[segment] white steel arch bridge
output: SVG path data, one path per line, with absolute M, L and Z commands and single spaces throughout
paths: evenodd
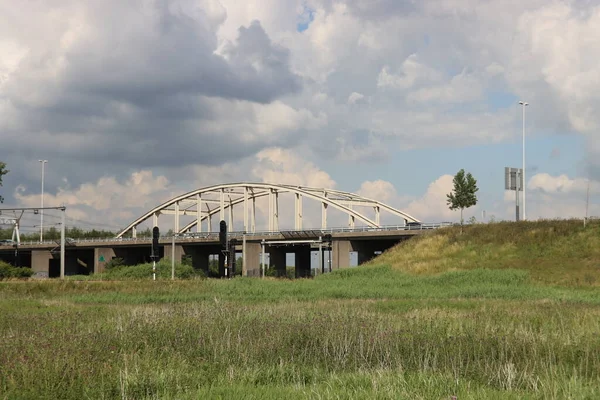
M 294 199 L 294 229 L 298 231 L 303 230 L 303 198 L 320 203 L 321 211 L 321 229 L 327 229 L 327 212 L 330 207 L 348 215 L 348 225 L 352 230 L 358 222 L 373 228 L 380 228 L 380 214 L 384 211 L 400 218 L 404 224 L 411 222 L 420 222 L 418 219 L 402 211 L 378 201 L 352 193 L 331 189 L 279 184 L 242 182 L 215 185 L 195 190 L 173 198 L 148 211 L 132 222 L 118 234 L 117 239 L 128 233 L 135 238 L 137 234 L 137 226 L 152 219 L 152 226 L 158 226 L 159 215 L 174 215 L 174 232 L 180 234 L 191 231 L 194 227 L 196 232 L 203 232 L 203 225 L 207 226 L 205 232 L 211 231 L 213 217 L 218 216 L 219 220 L 228 220 L 228 226 L 232 226 L 234 218 L 234 207 L 241 208 L 243 213 L 243 232 L 256 233 L 256 199 L 261 198 L 268 198 L 268 231 L 279 231 L 279 198 L 281 194 L 290 193 Z M 192 216 L 194 220 L 185 224 L 181 224 L 180 216 Z

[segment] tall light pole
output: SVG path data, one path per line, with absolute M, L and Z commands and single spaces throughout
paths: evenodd
M 522 167 L 523 189 L 522 187 L 523 193 L 523 220 L 526 220 L 526 189 L 525 154 L 525 107 L 529 105 L 529 103 L 523 101 L 519 101 L 519 103 L 522 107 L 523 112 L 522 125 L 522 139 L 523 143 L 522 162 Z
M 43 242 L 43 222 L 44 194 L 44 169 L 45 163 L 49 162 L 46 160 L 38 160 L 41 164 L 42 168 L 41 183 L 41 199 L 40 220 L 40 243 Z

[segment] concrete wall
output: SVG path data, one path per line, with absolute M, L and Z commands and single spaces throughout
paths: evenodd
M 49 277 L 50 267 L 50 261 L 53 257 L 52 253 L 48 250 L 35 250 L 31 252 L 31 267 L 34 273 L 34 276 L 43 277 Z
M 183 257 L 186 253 L 183 246 L 181 245 L 175 245 L 175 262 L 181 262 Z M 166 259 L 171 260 L 172 256 L 172 245 L 165 245 L 164 248 L 164 259 Z
M 246 242 L 245 254 L 242 255 L 243 259 L 243 267 L 242 276 L 248 276 L 259 277 L 261 273 L 260 266 L 260 255 L 262 250 L 260 243 Z
M 111 248 L 102 248 L 94 248 L 94 273 L 101 273 L 105 271 L 105 266 L 107 262 L 111 261 L 113 257 L 116 257 L 115 251 Z
M 336 270 L 342 268 L 348 268 L 350 265 L 350 253 L 353 249 L 350 240 L 336 240 L 332 242 L 332 270 Z

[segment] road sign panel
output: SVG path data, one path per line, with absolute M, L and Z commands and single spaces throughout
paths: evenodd
M 505 167 L 505 190 L 517 190 L 517 182 L 518 184 L 519 191 L 523 191 L 523 170 L 519 168 L 515 168 Z M 518 176 L 518 181 L 516 180 Z

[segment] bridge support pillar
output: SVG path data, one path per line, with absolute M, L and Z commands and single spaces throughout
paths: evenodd
M 243 254 L 243 266 L 242 275 L 244 276 L 259 277 L 261 272 L 260 267 L 260 261 L 261 245 L 260 243 L 246 242 L 245 254 Z
M 295 252 L 295 278 L 307 277 L 311 277 L 311 248 L 308 246 L 298 246 L 298 248 Z
M 332 256 L 331 254 L 332 262 L 332 270 L 343 268 L 348 268 L 350 265 L 350 253 L 352 250 L 352 244 L 350 240 L 334 240 L 332 243 Z
M 175 257 L 174 255 L 175 262 L 181 262 L 183 257 L 186 253 L 184 250 L 183 246 L 179 245 L 175 245 Z M 165 245 L 164 248 L 164 258 L 170 260 L 171 260 L 172 256 L 172 245 Z
M 104 273 L 106 264 L 113 259 L 112 258 L 116 256 L 114 249 L 110 248 L 94 248 L 94 273 Z
M 41 277 L 49 277 L 50 267 L 50 260 L 54 258 L 49 250 L 33 250 L 31 253 L 31 266 L 34 276 Z
M 270 255 L 270 260 L 271 266 L 274 266 L 276 270 L 276 276 L 281 277 L 286 277 L 286 247 L 269 247 L 268 251 Z

